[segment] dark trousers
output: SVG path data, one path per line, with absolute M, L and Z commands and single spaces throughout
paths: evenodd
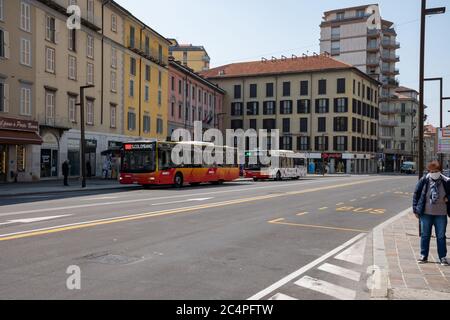
M 436 216 L 424 214 L 420 218 L 421 228 L 422 232 L 421 241 L 421 255 L 428 258 L 433 225 L 434 226 L 437 240 L 437 247 L 438 251 L 439 259 L 445 258 L 447 255 L 446 232 L 447 225 L 448 221 L 447 215 Z
M 64 175 L 64 186 L 68 186 L 68 175 Z

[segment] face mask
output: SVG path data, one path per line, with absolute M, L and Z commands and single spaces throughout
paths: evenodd
M 441 174 L 440 172 L 436 173 L 430 173 L 430 178 L 434 180 L 438 180 L 440 178 Z

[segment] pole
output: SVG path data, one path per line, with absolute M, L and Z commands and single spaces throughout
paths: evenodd
M 81 86 L 80 91 L 80 116 L 81 120 L 80 124 L 81 132 L 81 160 L 82 182 L 82 188 L 86 188 L 86 169 L 85 148 L 86 144 L 85 139 L 85 117 L 84 113 L 85 109 L 85 101 L 84 92 L 85 88 Z
M 425 68 L 425 35 L 426 27 L 425 29 L 426 17 L 426 0 L 422 0 L 421 13 L 421 21 L 420 44 L 420 68 L 419 91 L 419 122 L 418 126 L 419 134 L 419 171 L 419 179 L 423 176 L 424 172 L 424 82 L 425 74 L 424 76 Z
M 441 78 L 440 81 L 440 126 L 441 130 L 442 130 L 444 126 L 443 123 L 443 78 Z M 444 168 L 443 162 L 444 160 L 444 155 L 442 152 L 439 156 L 441 167 Z

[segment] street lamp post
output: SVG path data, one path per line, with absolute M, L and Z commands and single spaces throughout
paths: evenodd
M 431 8 L 427 10 L 427 4 L 426 0 L 421 0 L 421 21 L 420 44 L 420 72 L 419 87 L 419 125 L 418 123 L 419 131 L 419 179 L 423 177 L 424 171 L 424 93 L 425 71 L 425 42 L 426 20 L 426 16 L 429 15 L 441 14 L 445 13 L 446 9 L 445 7 Z
M 81 121 L 80 126 L 81 136 L 80 140 L 81 146 L 81 161 L 82 181 L 82 188 L 86 188 L 86 165 L 85 156 L 86 152 L 85 127 L 85 90 L 89 88 L 93 88 L 95 86 L 93 85 L 88 85 L 86 86 L 81 86 L 80 89 L 80 103 L 76 104 L 81 107 L 80 108 L 80 119 Z

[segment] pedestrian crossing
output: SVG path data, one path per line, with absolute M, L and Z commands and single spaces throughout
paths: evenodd
M 277 293 L 269 298 L 269 300 L 298 300 L 306 294 L 310 294 L 314 296 L 321 295 L 329 299 L 346 300 L 353 300 L 357 299 L 358 291 L 354 289 L 359 285 L 363 277 L 362 272 L 367 242 L 367 238 L 364 238 L 355 244 L 341 252 L 330 258 L 330 261 L 322 263 L 315 268 L 307 271 L 300 279 L 294 279 L 293 285 L 285 289 L 289 292 L 284 292 L 281 290 Z M 313 276 L 315 274 L 322 275 L 323 280 Z

